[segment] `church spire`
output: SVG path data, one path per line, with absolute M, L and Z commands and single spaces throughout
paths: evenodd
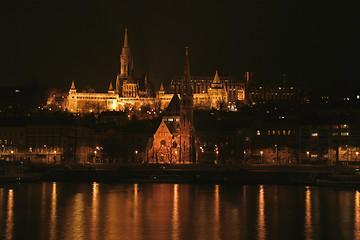
M 124 48 L 128 48 L 129 47 L 128 44 L 128 40 L 127 27 L 125 29 L 124 44 Z
M 185 49 L 185 57 L 184 74 L 183 78 L 182 89 L 181 94 L 190 96 L 191 94 L 192 96 L 191 78 L 190 72 L 190 68 L 189 53 L 188 46 L 186 46 Z
M 126 80 L 129 76 L 132 69 L 133 71 L 133 59 L 132 59 L 128 41 L 128 37 L 127 28 L 125 28 L 124 44 L 122 50 L 120 57 L 120 74 L 121 78 Z

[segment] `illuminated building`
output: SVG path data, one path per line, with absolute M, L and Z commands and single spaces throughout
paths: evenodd
M 180 93 L 181 89 L 182 78 L 176 76 L 171 82 L 171 91 L 166 93 L 163 83 L 154 97 L 154 90 L 146 75 L 143 79 L 136 79 L 134 75 L 134 67 L 133 60 L 128 42 L 127 29 L 125 29 L 124 43 L 120 57 L 120 70 L 117 75 L 114 88 L 111 82 L 107 93 L 85 92 L 79 92 L 76 88 L 74 80 L 70 88 L 65 107 L 69 111 L 75 113 L 81 113 L 92 112 L 97 113 L 105 111 L 123 111 L 127 109 L 138 109 L 144 106 L 148 106 L 152 109 L 160 108 L 164 110 L 171 100 L 174 93 Z M 220 76 L 216 70 L 215 76 L 197 76 L 191 77 L 189 81 L 193 92 L 193 103 L 195 108 L 211 109 L 209 108 L 228 110 L 236 110 L 236 104 L 240 101 L 245 101 L 245 84 L 232 77 Z
M 153 92 L 152 86 L 146 76 L 142 79 L 136 79 L 134 76 L 133 61 L 128 42 L 127 29 L 125 29 L 124 45 L 120 57 L 120 70 L 117 76 L 115 89 L 110 81 L 109 89 L 107 93 L 78 92 L 75 86 L 75 82 L 73 81 L 67 98 L 66 109 L 71 112 L 78 113 L 93 112 L 97 113 L 109 110 L 112 111 L 123 111 L 127 108 L 140 108 L 143 106 L 154 106 L 155 102 L 155 99 L 152 94 Z
M 224 111 L 227 105 L 228 110 L 235 110 L 238 102 L 245 102 L 245 83 L 238 81 L 235 77 L 221 76 L 221 78 L 216 70 L 215 76 L 191 76 L 190 81 L 191 86 L 193 90 L 194 108 L 201 109 L 212 109 L 210 108 L 218 109 L 223 108 Z M 164 88 L 160 88 L 157 94 L 157 98 L 160 102 L 162 106 L 166 106 L 169 102 L 174 92 L 178 93 L 181 91 L 182 77 L 176 75 L 171 82 L 171 90 L 169 93 L 165 93 Z
M 194 106 L 193 99 L 193 92 L 190 81 L 190 64 L 189 60 L 188 47 L 186 47 L 186 52 L 184 72 L 183 80 L 181 85 L 180 94 L 180 100 L 176 92 L 173 96 L 165 112 L 161 122 L 157 130 L 150 141 L 151 147 L 148 152 L 148 162 L 153 163 L 180 163 L 184 164 L 193 163 L 196 161 L 195 139 L 195 133 L 193 111 Z

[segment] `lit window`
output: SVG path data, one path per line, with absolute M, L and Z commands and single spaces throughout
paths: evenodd
M 336 132 L 331 134 L 333 135 L 331 136 L 338 136 L 338 133 Z
M 349 136 L 349 132 L 341 132 L 341 136 Z
M 314 137 L 318 136 L 318 134 L 319 133 L 315 132 L 310 135 Z
M 349 125 L 345 124 L 341 124 L 341 128 L 349 128 Z
M 257 134 L 258 136 L 261 135 L 260 130 L 257 130 Z

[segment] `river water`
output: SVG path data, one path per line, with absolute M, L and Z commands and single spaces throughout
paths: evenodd
M 65 239 L 124 239 L 128 240 L 153 239 L 159 240 L 182 239 L 216 240 L 221 239 L 360 239 L 360 192 L 356 190 L 309 186 L 265 185 L 209 185 L 175 184 L 119 184 L 95 183 L 60 183 L 38 182 L 40 183 L 0 184 L 0 239 L 38 239 L 42 240 Z

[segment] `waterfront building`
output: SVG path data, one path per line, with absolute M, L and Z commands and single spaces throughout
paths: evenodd
M 9 161 L 18 160 L 26 160 L 35 163 L 80 163 L 93 162 L 95 144 L 94 131 L 87 127 L 78 126 L 73 124 L 47 123 L 42 124 L 40 123 L 22 124 L 18 125 L 9 123 L 0 127 L 0 131 L 1 159 Z

